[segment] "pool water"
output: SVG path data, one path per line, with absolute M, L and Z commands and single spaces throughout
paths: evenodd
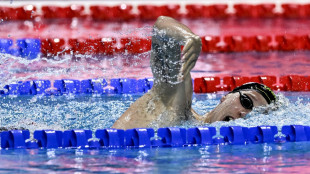
M 23 149 L 15 150 L 0 150 L 0 173 L 75 173 L 176 173 L 301 173 L 309 171 L 310 153 L 310 142 L 297 142 L 295 143 L 271 144 L 226 145 L 197 146 L 191 147 L 169 148 L 113 149 L 88 150 L 68 149 L 47 150 L 43 149 L 27 150 Z
M 279 144 L 216 145 L 173 148 L 139 148 L 117 149 L 32 149 L 0 150 L 0 173 L 171 173 L 307 173 L 309 169 L 310 142 L 288 143 Z M 40 96 L 0 96 L 0 127 L 28 129 L 32 132 L 40 129 L 66 130 L 71 129 L 89 129 L 93 130 L 105 128 L 110 128 L 113 124 L 132 103 L 143 94 L 135 95 L 92 95 Z M 69 55 L 50 57 L 41 56 L 33 61 L 0 53 L 0 90 L 4 85 L 21 81 L 40 79 L 47 79 L 52 81 L 56 79 L 75 79 L 104 78 L 108 80 L 112 78 L 139 78 L 152 77 L 149 61 L 150 51 L 142 54 L 132 55 L 124 53 L 109 56 L 99 55 Z M 301 51 L 287 52 L 271 51 L 267 52 L 220 53 L 201 53 L 196 65 L 192 72 L 192 78 L 207 76 L 244 76 L 273 75 L 279 77 L 283 75 L 301 75 L 308 76 L 310 71 L 310 51 Z M 78 19 L 80 20 L 38 21 L 0 21 L 0 37 L 14 39 L 27 37 L 40 38 L 57 37 L 66 39 L 70 38 L 115 37 L 119 38 L 133 36 L 149 37 L 153 21 L 145 22 L 134 21 L 121 23 L 111 22 L 100 22 Z M 296 92 L 278 93 L 279 101 L 277 105 L 269 106 L 270 112 L 265 112 L 266 107 L 257 108 L 243 119 L 202 125 L 192 121 L 185 122 L 179 127 L 212 126 L 218 128 L 222 126 L 244 126 L 249 127 L 263 125 L 276 125 L 280 131 L 283 125 L 310 125 L 310 93 Z M 266 19 L 262 20 L 234 19 L 225 20 L 201 19 L 197 20 L 181 20 L 200 36 L 209 35 L 221 36 L 230 35 L 243 35 L 248 36 L 272 34 L 270 35 L 293 34 L 301 35 L 309 33 L 310 20 Z M 199 114 L 203 114 L 214 108 L 225 93 L 215 94 L 195 94 L 193 98 L 193 107 Z
M 127 173 L 296 173 L 309 170 L 310 142 L 287 142 L 281 143 L 234 145 L 220 145 L 198 146 L 171 148 L 156 148 L 82 149 L 0 149 L 0 173 Z M 2 96 L 0 103 L 1 110 L 0 115 L 1 120 L 0 126 L 11 127 L 23 127 L 32 131 L 42 129 L 55 129 L 59 130 L 76 129 L 89 129 L 93 130 L 111 127 L 115 120 L 138 98 L 143 94 L 138 95 L 93 95 L 67 96 Z M 243 119 L 227 122 L 219 122 L 203 125 L 215 127 L 237 125 L 241 126 L 276 125 L 279 129 L 284 125 L 297 124 L 310 125 L 310 112 L 309 108 L 310 93 L 296 92 L 277 93 L 279 100 L 276 110 L 266 113 L 260 111 L 265 108 L 257 108 Z M 209 111 L 217 105 L 220 99 L 225 93 L 215 94 L 194 94 L 193 99 L 193 107 L 198 113 L 203 114 Z M 195 122 L 188 121 L 179 127 L 191 127 L 198 126 Z
M 79 129 L 87 129 L 94 130 L 111 127 L 116 120 L 121 116 L 124 111 L 128 109 L 135 100 L 142 96 L 142 94 L 134 95 L 83 95 L 45 96 L 2 96 L 0 103 L 0 127 L 19 128 L 25 128 L 31 131 L 42 129 L 54 129 L 58 130 Z M 310 121 L 310 111 L 309 107 L 310 93 L 300 92 L 288 92 L 278 94 L 279 101 L 277 106 L 271 106 L 273 111 L 266 113 L 262 111 L 265 107 L 258 108 L 251 112 L 246 118 L 228 122 L 220 122 L 204 125 L 207 126 L 230 126 L 235 125 L 248 127 L 252 126 L 267 125 L 274 125 L 279 126 L 295 124 L 304 125 L 309 125 Z M 226 93 L 220 93 L 216 94 L 195 94 L 193 98 L 193 107 L 198 113 L 202 115 L 212 110 L 220 101 L 220 98 Z M 178 126 L 189 127 L 197 126 L 197 122 L 188 121 L 183 124 Z
M 126 55 L 122 54 L 110 56 L 90 56 L 84 55 L 74 56 L 68 55 L 61 57 L 55 57 L 52 59 L 43 57 L 32 60 L 28 60 L 22 58 L 0 53 L 0 88 L 7 84 L 15 83 L 19 81 L 42 79 L 54 80 L 65 79 L 73 79 L 82 80 L 92 78 L 104 78 L 108 80 L 112 78 L 134 78 L 138 79 L 152 76 L 150 65 L 150 52 L 134 55 Z M 277 77 L 288 75 L 295 75 L 308 76 L 310 72 L 310 51 L 297 51 L 295 52 L 257 52 L 225 53 L 201 53 L 195 67 L 191 72 L 192 78 L 198 78 L 206 76 L 246 76 L 273 75 Z
M 71 129 L 87 129 L 94 130 L 111 127 L 116 120 L 126 111 L 135 100 L 142 96 L 142 94 L 137 94 L 133 95 L 75 95 L 53 96 L 2 96 L 0 103 L 0 127 L 19 128 L 25 128 L 31 131 L 42 129 L 66 130 Z M 246 116 L 246 119 L 238 119 L 234 121 L 226 122 L 219 122 L 203 125 L 193 121 L 188 121 L 179 126 L 185 127 L 202 126 L 213 126 L 217 127 L 224 126 L 242 126 L 247 127 L 263 125 L 275 125 L 281 128 L 281 126 L 294 124 L 301 125 L 310 125 L 310 111 L 309 107 L 310 93 L 304 92 L 283 92 L 278 94 L 279 100 L 277 106 L 269 106 L 269 112 L 264 112 L 266 107 L 261 107 L 257 108 Z M 220 102 L 220 98 L 227 93 L 219 93 L 215 94 L 194 94 L 192 108 L 202 115 L 210 111 Z

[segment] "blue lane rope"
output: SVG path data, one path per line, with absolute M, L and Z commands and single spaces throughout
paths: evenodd
M 29 149 L 46 148 L 48 149 L 67 148 L 97 149 L 102 148 L 128 148 L 132 147 L 137 148 L 172 147 L 178 147 L 212 145 L 240 145 L 266 143 L 278 143 L 291 142 L 310 141 L 310 126 L 294 125 L 289 125 L 287 126 L 283 126 L 281 131 L 282 135 L 281 137 L 276 126 L 267 126 L 247 127 L 233 126 L 220 128 L 220 135 L 216 135 L 216 127 L 201 127 L 187 128 L 189 129 L 175 127 L 159 128 L 156 135 L 154 129 L 150 128 L 138 128 L 125 130 L 108 128 L 109 129 L 100 129 L 95 131 L 95 137 L 92 137 L 92 130 L 68 130 L 64 131 L 50 130 L 36 130 L 33 134 L 34 139 L 30 139 L 30 132 L 27 130 L 14 130 L 1 132 L 1 149 L 16 149 L 25 148 Z
M 38 57 L 41 52 L 41 43 L 40 39 L 30 38 L 21 39 L 17 39 L 15 42 L 11 39 L 0 38 L 0 53 L 4 53 L 14 55 L 12 56 L 17 56 L 29 59 L 34 59 Z
M 52 89 L 51 81 L 45 80 L 21 81 L 15 84 L 5 85 L 3 90 L 0 90 L 0 95 L 48 95 L 46 96 L 53 95 L 78 94 L 125 94 L 146 93 L 152 88 L 153 84 L 153 79 L 151 78 L 137 79 L 139 80 L 128 78 L 119 78 L 115 79 L 111 79 L 109 84 L 105 79 L 95 79 L 77 80 L 69 79 L 55 80 Z

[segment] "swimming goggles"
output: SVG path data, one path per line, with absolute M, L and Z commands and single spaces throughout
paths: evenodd
M 252 99 L 246 95 L 241 93 L 242 92 L 238 91 L 240 95 L 240 102 L 242 106 L 246 109 L 248 109 L 252 110 L 254 106 L 253 103 Z

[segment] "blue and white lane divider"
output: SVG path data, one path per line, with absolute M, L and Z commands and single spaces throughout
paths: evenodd
M 156 137 L 154 129 L 150 128 L 138 128 L 126 130 L 116 129 L 100 129 L 95 131 L 95 137 L 92 137 L 93 134 L 91 130 L 68 130 L 64 131 L 48 130 L 36 130 L 33 134 L 34 139 L 30 139 L 30 132 L 27 130 L 14 130 L 1 132 L 1 149 L 19 149 L 54 148 L 80 148 L 84 149 L 113 148 L 128 148 L 132 147 L 139 148 L 164 147 L 182 147 L 200 145 L 238 145 L 266 143 L 280 143 L 289 142 L 310 141 L 310 126 L 292 125 L 288 126 L 283 126 L 280 135 L 276 126 L 239 127 L 241 126 L 221 127 L 220 130 L 220 135 L 216 135 L 216 127 L 210 127 L 180 128 L 174 127 L 158 128 Z
M 153 79 L 151 78 L 137 79 L 139 80 L 127 78 L 119 78 L 117 79 L 111 79 L 109 84 L 105 79 L 99 79 L 75 80 L 69 79 L 55 80 L 53 84 L 48 80 L 37 80 L 20 82 L 13 84 L 5 85 L 3 90 L 0 90 L 0 95 L 53 95 L 76 94 L 123 94 L 146 93 L 151 89 L 153 85 Z

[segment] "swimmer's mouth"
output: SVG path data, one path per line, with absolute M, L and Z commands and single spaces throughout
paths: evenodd
M 229 116 L 225 116 L 223 120 L 221 121 L 225 121 L 228 122 L 235 119 L 233 118 L 235 117 Z

